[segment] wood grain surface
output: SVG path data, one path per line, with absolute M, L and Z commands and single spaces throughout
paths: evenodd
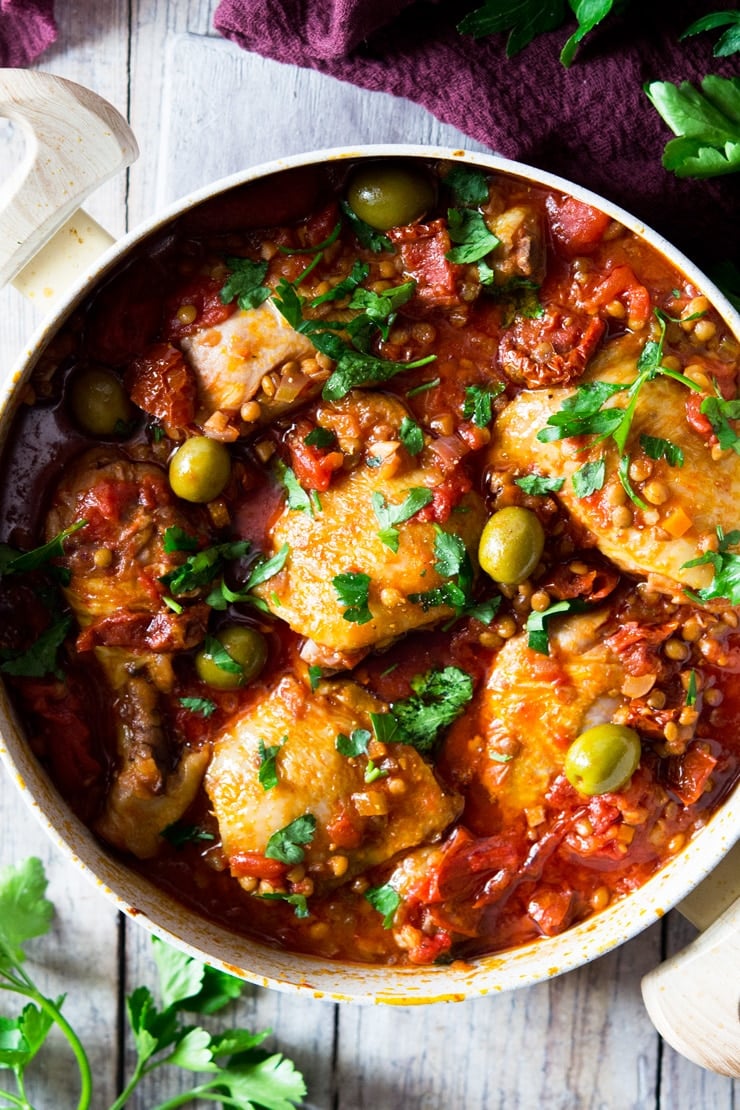
M 320 1110 L 700 1110 L 732 1110 L 740 1104 L 740 1083 L 700 1069 L 664 1045 L 651 1023 L 640 999 L 640 976 L 692 938 L 694 930 L 673 912 L 658 925 L 582 970 L 513 993 L 461 1003 L 416 1008 L 343 1006 L 250 987 L 228 1023 L 274 1030 L 269 1042 L 297 1061 L 309 1086 L 307 1106 Z M 57 4 L 60 38 L 39 67 L 93 88 L 129 117 L 141 149 L 140 159 L 127 173 L 103 186 L 86 204 L 87 210 L 116 236 L 196 186 L 279 155 L 350 143 L 407 141 L 478 147 L 410 102 L 359 90 L 329 78 L 246 54 L 212 33 L 212 4 L 188 0 L 109 0 L 105 3 Z M 0 866 L 37 854 L 45 864 L 58 914 L 50 938 L 36 945 L 38 977 L 53 995 L 66 990 L 65 1012 L 89 1049 L 95 1078 L 95 1109 L 109 1106 L 131 1066 L 134 1054 L 123 1016 L 122 999 L 135 985 L 154 982 L 150 937 L 140 926 L 120 918 L 110 903 L 53 846 L 2 769 L 0 773 Z M 40 1110 L 75 1108 L 76 1090 L 66 1047 L 60 1037 L 38 1059 L 32 1093 Z M 8 288 L 0 293 L 0 373 L 8 375 L 43 313 Z M 158 1075 L 129 1101 L 130 1110 L 145 1110 L 191 1085 L 191 1075 Z M 17 151 L 7 128 L 0 127 L 0 183 Z M 0 997 L 0 1013 L 11 1012 Z

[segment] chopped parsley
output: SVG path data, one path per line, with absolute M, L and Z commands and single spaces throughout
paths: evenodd
M 626 445 L 634 417 L 639 396 L 645 384 L 660 376 L 672 378 L 696 392 L 702 393 L 701 387 L 684 375 L 662 365 L 663 353 L 667 322 L 672 319 L 656 308 L 654 312 L 660 327 L 660 339 L 646 342 L 637 361 L 637 377 L 630 383 L 616 383 L 598 379 L 584 383 L 564 401 L 559 411 L 550 416 L 546 427 L 537 432 L 537 440 L 545 443 L 560 439 L 581 436 L 593 436 L 595 444 L 611 438 L 620 455 L 617 471 L 620 481 L 631 500 L 641 509 L 647 509 L 646 504 L 634 493 L 629 478 L 630 457 L 626 450 Z M 610 399 L 621 392 L 627 395 L 626 407 L 614 406 L 605 407 Z
M 465 419 L 469 419 L 477 426 L 483 428 L 488 426 L 491 422 L 493 414 L 492 405 L 493 400 L 503 392 L 505 388 L 504 383 L 496 383 L 494 387 L 486 388 L 475 385 L 467 386 L 462 410 L 462 414 Z
M 0 576 L 26 573 L 39 569 L 53 559 L 64 555 L 63 541 L 81 529 L 87 524 L 87 520 L 79 520 L 69 526 L 46 543 L 27 552 L 20 553 L 7 545 L 1 545 L 0 550 Z
M 515 482 L 527 495 L 542 496 L 552 493 L 556 493 L 560 491 L 565 482 L 565 478 L 556 478 L 532 474 L 515 479 Z
M 717 551 L 708 551 L 698 557 L 683 564 L 682 569 L 708 564 L 712 566 L 714 573 L 713 579 L 709 586 L 695 591 L 686 590 L 687 595 L 693 599 L 702 602 L 718 599 L 725 599 L 732 605 L 740 605 L 740 556 L 728 549 L 740 545 L 740 529 L 736 529 L 726 534 L 719 525 L 716 530 L 719 542 Z
M 731 449 L 740 454 L 740 438 L 730 421 L 740 419 L 740 399 L 726 400 L 719 395 L 707 397 L 701 403 L 700 410 L 708 419 L 717 437 L 719 445 L 722 449 Z
M 300 485 L 293 469 L 285 464 L 279 457 L 275 463 L 275 472 L 286 492 L 286 501 L 288 509 L 295 511 L 306 512 L 310 517 L 315 517 L 314 504 L 309 492 Z
M 179 700 L 182 706 L 192 712 L 205 718 L 209 717 L 216 711 L 217 707 L 215 703 L 209 699 L 200 697 L 181 697 Z
M 395 915 L 401 903 L 400 894 L 389 884 L 387 883 L 381 886 L 368 889 L 364 896 L 373 908 L 383 915 L 383 928 L 388 929 L 392 928 Z
M 368 605 L 369 598 L 370 576 L 362 572 L 350 571 L 333 576 L 332 582 L 337 594 L 339 602 L 346 607 L 342 617 L 347 621 L 358 624 L 365 624 L 374 618 Z
M 260 554 L 252 567 L 246 582 L 242 589 L 235 591 L 230 589 L 222 578 L 208 596 L 206 600 L 211 607 L 218 610 L 224 610 L 228 604 L 248 603 L 263 611 L 267 611 L 267 607 L 263 601 L 252 593 L 255 587 L 267 581 L 279 572 L 284 566 L 287 560 L 290 549 L 288 544 L 284 544 L 278 552 L 269 558 Z
M 382 742 L 404 743 L 414 747 L 421 753 L 430 752 L 435 746 L 443 730 L 462 714 L 473 695 L 473 681 L 467 673 L 454 666 L 448 666 L 441 670 L 433 670 L 415 677 L 411 682 L 412 694 L 406 698 L 392 703 L 387 713 L 371 713 L 371 720 L 376 739 Z
M 462 616 L 471 616 L 489 625 L 501 602 L 499 596 L 486 601 L 476 602 L 472 596 L 474 577 L 473 567 L 463 541 L 458 536 L 445 532 L 439 525 L 435 525 L 435 539 L 434 548 L 435 560 L 434 569 L 441 576 L 451 580 L 423 592 L 410 594 L 408 598 L 412 603 L 421 605 L 425 613 L 435 606 L 446 606 L 455 609 L 456 619 Z
M 647 456 L 655 460 L 665 459 L 669 465 L 681 468 L 684 464 L 684 455 L 680 446 L 664 438 L 641 434 L 640 439 L 640 445 Z
M 275 892 L 261 893 L 257 896 L 264 900 L 281 901 L 293 906 L 295 918 L 307 918 L 309 914 L 307 899 L 305 895 L 297 893 Z
M 587 497 L 601 489 L 604 485 L 606 468 L 604 456 L 598 459 L 587 463 L 572 475 L 572 482 L 575 493 L 579 499 Z
M 483 171 L 461 164 L 455 164 L 444 179 L 444 184 L 452 191 L 457 204 L 463 207 L 477 207 L 486 203 L 489 196 L 488 178 Z
M 549 643 L 548 626 L 551 619 L 556 616 L 587 611 L 590 606 L 582 598 L 573 598 L 559 601 L 550 606 L 546 610 L 539 612 L 533 610 L 528 617 L 526 625 L 528 636 L 528 645 L 530 649 L 540 654 L 549 655 Z
M 244 672 L 243 665 L 233 658 L 223 644 L 216 637 L 206 634 L 203 650 L 205 657 L 212 661 L 215 666 L 227 673 L 237 675 L 243 678 Z
M 209 547 L 197 552 L 190 556 L 179 566 L 158 579 L 176 595 L 186 594 L 211 583 L 223 569 L 227 562 L 241 558 L 250 550 L 251 544 L 245 540 L 239 540 Z M 178 528 L 168 528 L 165 533 L 165 543 L 182 543 L 182 531 Z M 181 546 L 171 550 L 184 550 Z
M 336 750 L 341 754 L 349 758 L 355 758 L 361 755 L 368 755 L 368 745 L 373 735 L 368 729 L 356 729 L 348 736 L 342 732 L 338 734 L 335 741 Z M 365 783 L 371 783 L 379 778 L 387 776 L 388 772 L 377 766 L 369 756 L 364 775 Z
M 57 667 L 57 654 L 71 627 L 72 621 L 68 615 L 54 621 L 34 642 L 28 649 L 18 652 L 12 652 L 7 649 L 0 650 L 0 671 L 11 676 L 22 677 L 40 677 L 51 673 L 60 678 L 64 677 Z
M 453 263 L 474 263 L 484 258 L 500 244 L 500 240 L 489 230 L 481 213 L 468 208 L 452 208 L 447 210 L 450 240 L 455 244 L 444 256 Z
M 341 208 L 361 246 L 375 253 L 394 251 L 393 244 L 389 238 L 371 227 L 360 218 L 346 201 L 341 201 Z
M 270 836 L 264 853 L 265 857 L 277 860 L 290 865 L 294 865 L 302 862 L 305 856 L 303 845 L 309 844 L 312 840 L 316 830 L 316 818 L 310 812 L 300 816 Z
M 655 109 L 676 137 L 667 143 L 663 152 L 662 165 L 679 177 L 706 178 L 740 171 L 740 78 L 709 74 L 702 78 L 699 89 L 684 80 L 679 86 L 667 81 L 651 81 L 644 85 L 644 91 Z
M 334 432 L 330 430 L 317 425 L 312 431 L 305 436 L 303 442 L 308 446 L 316 447 L 322 449 L 327 449 L 335 445 L 336 441 L 336 436 Z
M 438 387 L 442 380 L 439 377 L 420 384 L 407 390 L 406 395 L 409 398 Z
M 697 687 L 696 672 L 692 669 L 689 673 L 686 694 L 686 706 L 693 706 L 696 704 L 697 696 Z
M 415 456 L 421 452 L 424 446 L 424 435 L 422 429 L 413 419 L 405 416 L 402 420 L 399 431 L 399 438 L 401 443 L 411 456 Z
M 228 304 L 236 299 L 238 306 L 244 310 L 256 308 L 270 296 L 271 290 L 264 283 L 268 267 L 267 261 L 254 261 L 247 258 L 227 257 L 226 262 L 231 272 L 220 292 L 221 303 Z
M 278 745 L 266 746 L 263 739 L 259 739 L 258 750 L 260 761 L 258 773 L 258 780 L 265 791 L 272 789 L 278 785 L 278 777 L 276 757 L 288 738 L 286 734 Z
M 211 842 L 215 840 L 215 836 L 200 826 L 183 822 L 178 820 L 163 828 L 159 835 L 169 842 L 172 846 L 179 850 L 188 843 Z
M 317 665 L 310 665 L 308 668 L 308 674 L 309 686 L 312 693 L 316 691 L 317 687 L 323 676 L 322 668 Z
M 383 494 L 377 491 L 373 492 L 371 500 L 373 509 L 380 527 L 378 534 L 382 542 L 394 552 L 398 552 L 399 546 L 399 531 L 396 525 L 407 521 L 433 500 L 433 494 L 431 490 L 425 487 L 412 487 L 402 502 L 397 504 L 388 504 Z

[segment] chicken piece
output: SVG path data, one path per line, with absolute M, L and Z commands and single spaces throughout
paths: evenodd
M 705 440 L 691 429 L 686 419 L 687 388 L 666 377 L 659 377 L 645 385 L 639 395 L 626 447 L 630 459 L 645 458 L 639 441 L 642 434 L 668 439 L 683 450 L 684 466 L 670 466 L 666 460 L 650 460 L 650 479 L 656 492 L 646 512 L 628 502 L 623 513 L 614 508 L 626 500 L 618 476 L 619 451 L 612 440 L 585 446 L 583 440 L 563 439 L 544 444 L 536 435 L 574 392 L 573 388 L 545 389 L 521 393 L 505 410 L 495 425 L 489 461 L 493 468 L 521 474 L 530 472 L 566 479 L 557 496 L 574 518 L 591 532 L 600 551 L 622 569 L 635 575 L 650 576 L 653 587 L 673 594 L 678 587 L 702 588 L 708 586 L 714 574 L 709 564 L 688 568 L 684 564 L 702 554 L 701 540 L 721 525 L 727 533 L 737 526 L 737 505 L 740 498 L 740 457 L 732 451 L 715 461 Z M 619 383 L 632 383 L 642 344 L 637 336 L 629 334 L 611 342 L 593 359 L 583 381 L 604 380 Z M 570 479 L 588 461 L 605 456 L 606 468 L 605 487 L 589 497 L 578 498 Z M 634 492 L 648 504 L 651 491 L 633 480 Z M 608 404 L 625 407 L 629 399 L 624 391 L 611 398 Z
M 504 285 L 513 279 L 522 279 L 539 285 L 544 277 L 546 257 L 544 222 L 542 215 L 535 207 L 526 205 L 515 205 L 494 216 L 489 216 L 487 222 L 490 229 L 501 241 L 489 258 L 495 273 L 497 284 Z
M 357 729 L 371 730 L 370 712 L 382 712 L 386 706 L 353 683 L 323 683 L 315 693 L 288 676 L 258 702 L 236 716 L 217 734 L 205 784 L 218 821 L 224 851 L 238 877 L 259 874 L 270 836 L 308 813 L 315 819 L 315 830 L 305 848 L 304 865 L 314 880 L 329 886 L 345 881 L 411 847 L 436 840 L 461 811 L 461 799 L 443 789 L 428 764 L 412 746 L 392 743 L 377 747 L 376 765 L 384 774 L 367 783 L 368 755 L 349 757 L 336 750 L 337 735 L 348 737 Z M 276 784 L 267 790 L 259 781 L 262 750 L 278 748 L 275 758 Z
M 625 676 L 621 663 L 603 642 L 601 632 L 609 611 L 603 608 L 553 621 L 550 628 L 548 656 L 529 649 L 525 632 L 507 641 L 495 659 L 479 701 L 477 735 L 471 743 L 469 719 L 463 728 L 452 725 L 445 747 L 444 764 L 452 768 L 453 779 L 464 777 L 480 782 L 497 810 L 504 828 L 521 817 L 522 812 L 539 807 L 553 778 L 561 772 L 567 748 L 584 729 L 612 720 L 615 710 L 627 700 L 620 693 Z
M 290 550 L 283 569 L 254 591 L 294 630 L 332 653 L 363 653 L 373 646 L 385 646 L 407 631 L 442 621 L 455 613 L 449 605 L 428 605 L 409 600 L 409 595 L 425 593 L 450 580 L 436 570 L 435 542 L 439 529 L 432 521 L 413 517 L 397 525 L 398 551 L 383 541 L 372 495 L 381 495 L 386 506 L 399 506 L 414 488 L 434 489 L 444 479 L 437 466 L 415 467 L 384 480 L 381 469 L 363 465 L 334 479 L 329 489 L 321 495 L 321 510 L 313 513 L 285 508 L 270 529 L 266 553 L 271 557 L 287 544 Z M 462 498 L 459 512 L 452 513 L 443 530 L 460 538 L 470 554 L 476 551 L 486 514 L 481 498 L 471 491 Z M 340 574 L 369 575 L 368 604 L 371 619 L 351 620 L 352 602 L 341 598 L 333 579 Z
M 203 426 L 215 412 L 231 413 L 239 411 L 242 405 L 256 396 L 266 375 L 288 363 L 315 358 L 315 350 L 309 338 L 293 330 L 270 299 L 256 308 L 238 311 L 215 327 L 202 328 L 180 340 L 180 345 L 196 375 L 198 386 L 198 408 L 195 419 Z M 294 391 L 291 400 L 305 401 L 311 380 L 296 367 L 291 371 Z M 281 403 L 278 395 L 275 411 L 284 411 L 290 405 Z
M 164 532 L 175 525 L 197 535 L 197 523 L 185 517 L 170 491 L 164 471 L 152 464 L 131 462 L 118 452 L 97 448 L 85 454 L 69 471 L 56 491 L 45 527 L 49 539 L 80 520 L 88 523 L 66 539 L 62 563 L 71 575 L 64 593 L 83 631 L 78 642 L 82 650 L 91 648 L 115 697 L 116 766 L 113 782 L 96 830 L 109 842 L 144 859 L 157 854 L 162 829 L 179 818 L 193 800 L 205 770 L 208 753 L 182 747 L 167 731 L 161 708 L 161 695 L 170 691 L 174 682 L 170 653 L 177 648 L 196 646 L 205 633 L 205 607 L 193 607 L 196 613 L 171 614 L 163 602 L 165 591 L 158 579 L 179 564 L 183 556 L 164 551 Z

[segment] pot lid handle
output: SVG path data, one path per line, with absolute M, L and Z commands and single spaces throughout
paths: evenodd
M 21 161 L 0 188 L 0 287 L 12 280 L 61 229 L 70 240 L 81 237 L 73 217 L 84 199 L 102 183 L 138 158 L 137 142 L 127 122 L 115 108 L 95 93 L 77 84 L 45 72 L 17 69 L 0 69 L 0 115 L 18 125 L 26 146 Z

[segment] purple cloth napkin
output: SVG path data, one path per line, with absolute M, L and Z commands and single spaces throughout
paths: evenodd
M 559 51 L 576 23 L 539 37 L 512 59 L 505 56 L 505 34 L 474 40 L 455 31 L 465 11 L 479 7 L 483 1 L 427 3 L 380 0 L 222 0 L 215 14 L 215 28 L 246 49 L 282 62 L 307 66 L 368 89 L 380 90 L 413 99 L 443 120 L 504 155 L 550 171 L 588 187 L 619 204 L 662 233 L 703 267 L 737 253 L 740 236 L 738 174 L 707 181 L 680 180 L 661 166 L 662 149 L 672 136 L 641 88 L 650 79 L 698 82 L 708 72 L 730 77 L 737 72 L 736 58 L 721 59 L 711 56 L 717 32 L 678 42 L 678 35 L 701 14 L 728 6 L 721 0 L 707 4 L 706 0 L 634 0 L 622 14 L 613 14 L 583 42 L 574 64 L 567 71 L 558 60 Z
M 41 53 L 56 40 L 57 30 L 53 15 L 53 0 L 0 0 L 0 67 L 26 67 Z

